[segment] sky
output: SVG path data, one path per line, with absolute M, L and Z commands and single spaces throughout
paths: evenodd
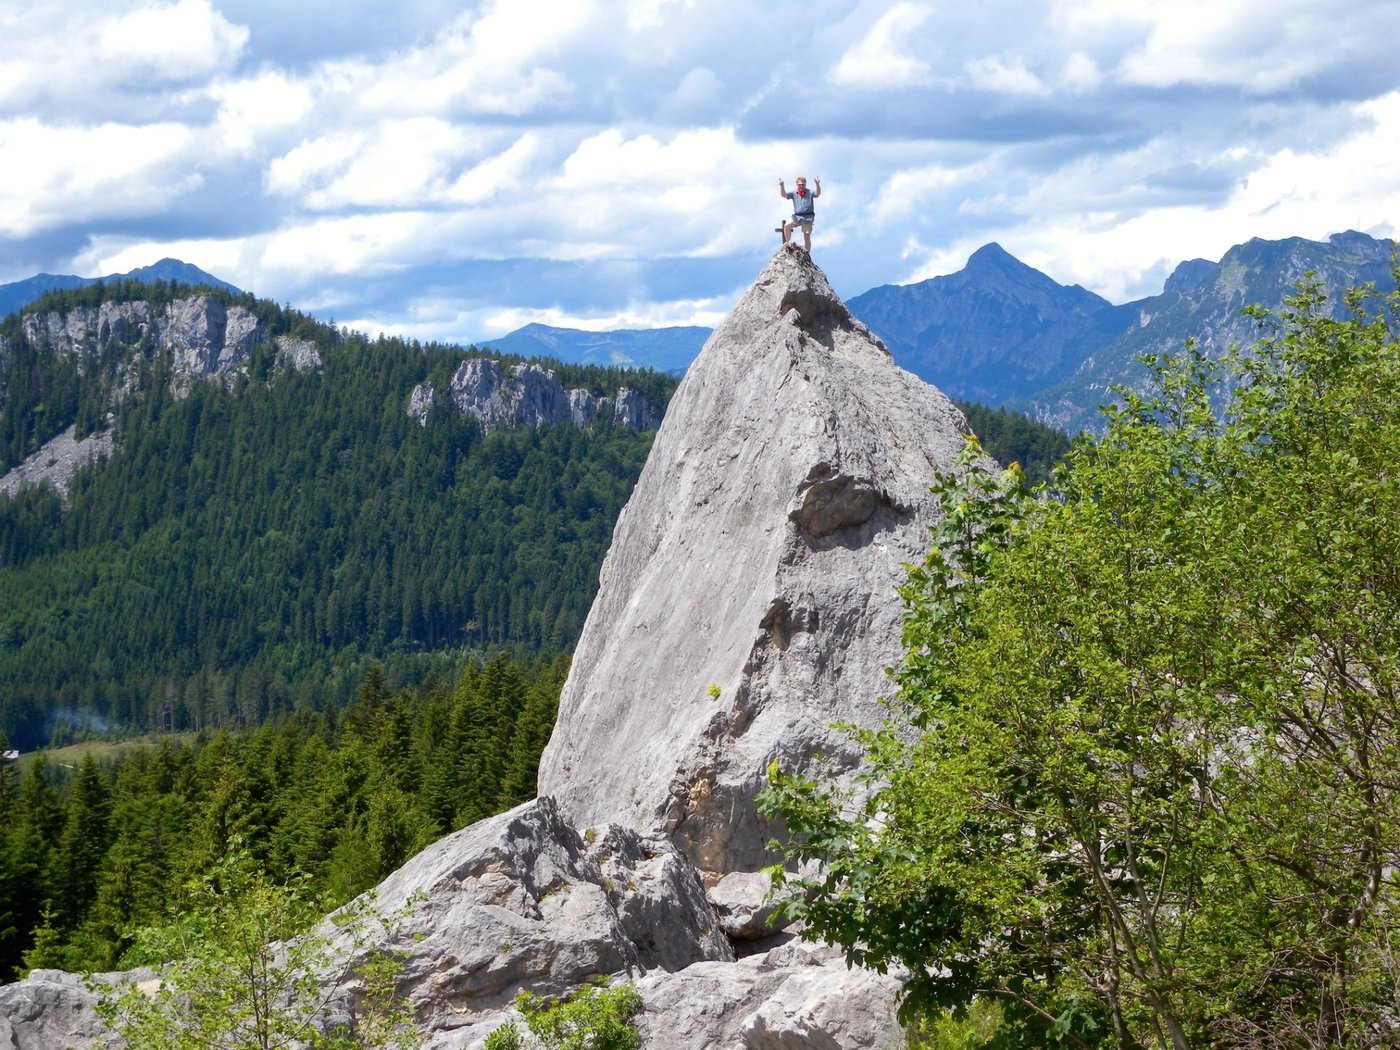
M 975 249 L 992 241 L 1064 284 L 1079 284 L 1117 303 L 1157 293 L 1178 262 L 1219 256 L 1250 237 L 1322 239 L 1350 228 L 1384 238 L 1400 233 L 1400 0 L 996 0 L 927 2 L 691 0 L 335 0 L 0 0 L 0 284 L 47 272 L 100 277 L 175 256 L 251 292 L 363 332 L 459 343 L 482 342 L 531 322 L 594 330 L 718 323 L 779 245 L 774 228 L 790 210 L 776 183 L 821 177 L 812 254 L 842 296 L 958 271 Z

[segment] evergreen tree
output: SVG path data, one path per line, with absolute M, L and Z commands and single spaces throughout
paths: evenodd
M 111 800 L 109 787 L 92 753 L 84 755 L 69 791 L 63 827 L 52 860 L 53 872 L 51 882 L 55 920 L 60 929 L 72 930 L 79 926 L 96 895 L 109 842 Z

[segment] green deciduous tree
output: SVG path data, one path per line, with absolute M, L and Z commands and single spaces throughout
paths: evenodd
M 1030 499 L 965 460 L 962 477 L 941 482 L 946 511 L 927 562 L 909 575 L 906 647 L 890 724 L 861 736 L 870 756 L 871 796 L 854 813 L 826 786 L 773 769 L 764 805 L 795 833 L 790 858 L 822 862 L 809 878 L 777 870 L 777 881 L 801 890 L 788 907 L 859 963 L 909 966 L 906 1017 L 993 997 L 1003 1002 L 1005 1045 L 1322 1047 L 1392 1045 L 1397 1017 L 1396 881 L 1400 863 L 1400 362 L 1398 299 L 1352 294 L 1350 318 L 1327 318 L 1317 286 L 1306 282 L 1278 318 L 1258 313 L 1263 339 L 1217 366 L 1193 351 L 1155 362 L 1156 391 L 1110 413 L 1104 438 L 1078 443 L 1058 481 L 1062 499 Z M 1218 407 L 1210 391 L 1232 391 Z
M 206 907 L 182 913 L 172 925 L 141 931 L 128 961 L 160 964 L 158 982 L 143 986 L 129 981 L 113 986 L 96 984 L 101 1017 L 132 1046 L 155 1050 L 268 1050 L 291 1047 L 333 1050 L 367 1047 L 411 1047 L 417 1042 L 408 1008 L 395 992 L 401 957 L 378 946 L 391 940 L 392 932 L 364 897 L 333 916 L 339 927 L 336 938 L 323 926 L 311 926 L 323 913 L 323 900 L 305 891 L 305 884 L 275 885 L 257 870 L 249 857 L 236 848 L 192 889 Z

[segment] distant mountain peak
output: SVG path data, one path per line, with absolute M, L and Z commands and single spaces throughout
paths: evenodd
M 978 249 L 969 257 L 967 267 L 971 268 L 975 265 L 1003 264 L 1010 263 L 1022 268 L 1024 264 L 996 242 L 990 242 Z
M 237 294 L 241 289 L 208 273 L 196 266 L 167 256 L 151 265 L 134 269 L 128 272 L 111 274 L 101 277 L 84 277 L 43 273 L 17 282 L 0 285 L 0 316 L 19 311 L 48 292 L 80 288 L 100 282 L 108 283 L 126 279 L 144 282 L 173 281 L 193 285 L 207 285 Z

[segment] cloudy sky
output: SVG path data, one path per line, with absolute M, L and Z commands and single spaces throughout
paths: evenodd
M 1219 255 L 1248 237 L 1321 239 L 1348 228 L 1393 238 L 1400 230 L 1400 0 L 997 0 L 924 2 L 692 0 L 70 0 L 64 3 L 0 0 L 0 284 L 43 272 L 101 276 L 176 256 L 255 293 L 365 331 L 467 343 L 535 322 L 594 329 L 717 322 L 777 246 L 778 177 L 822 177 L 813 255 L 843 296 L 959 270 L 975 248 L 992 240 L 1065 284 L 1079 283 L 1117 303 L 1155 292 L 1178 261 Z

